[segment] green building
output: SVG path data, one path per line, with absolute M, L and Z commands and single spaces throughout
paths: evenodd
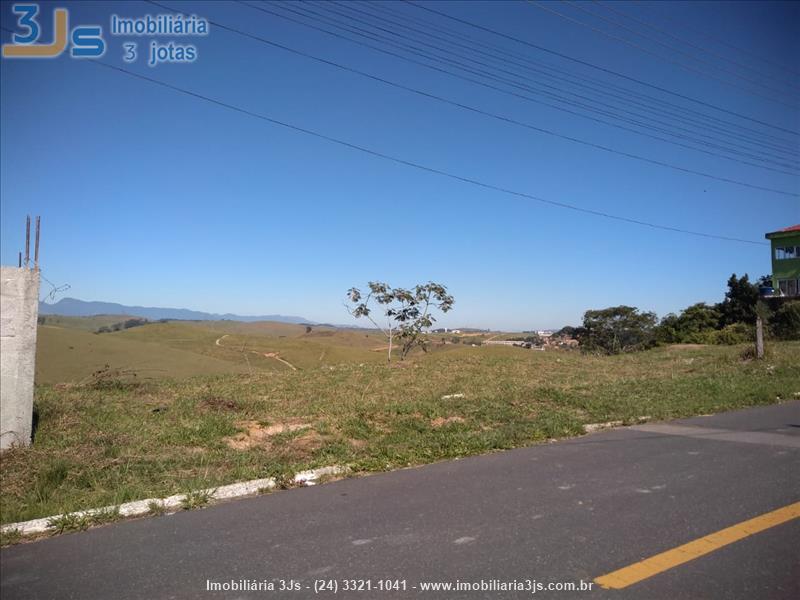
M 800 295 L 800 224 L 767 234 L 764 236 L 771 241 L 772 263 L 772 280 L 776 295 L 795 297 Z

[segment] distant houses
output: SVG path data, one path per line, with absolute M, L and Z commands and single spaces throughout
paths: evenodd
M 453 329 L 447 328 L 439 328 L 428 331 L 431 334 L 451 334 L 461 336 L 441 340 L 440 344 L 457 343 L 461 342 L 475 346 L 508 346 L 539 350 L 561 348 L 566 349 L 578 346 L 578 342 L 569 335 L 561 334 L 555 330 L 530 330 L 522 331 L 523 335 L 512 336 L 512 334 L 495 334 L 487 339 L 486 334 L 492 333 L 488 330 L 482 330 L 470 328 Z
M 521 340 L 486 340 L 482 342 L 482 345 L 486 345 L 513 346 L 530 348 L 534 345 L 530 342 L 528 342 Z

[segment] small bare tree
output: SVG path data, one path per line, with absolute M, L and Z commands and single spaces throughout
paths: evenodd
M 423 335 L 423 331 L 431 326 L 436 320 L 430 311 L 437 309 L 444 313 L 449 312 L 455 301 L 443 285 L 431 282 L 418 285 L 412 289 L 394 288 L 383 282 L 368 282 L 369 292 L 365 295 L 356 287 L 347 290 L 348 300 L 353 304 L 353 308 L 347 307 L 350 314 L 357 318 L 365 317 L 388 338 L 388 361 L 391 361 L 394 339 L 398 338 L 401 348 L 401 360 L 405 358 L 414 346 L 420 346 L 425 352 L 427 341 Z M 386 325 L 382 327 L 372 316 L 373 310 L 382 306 Z

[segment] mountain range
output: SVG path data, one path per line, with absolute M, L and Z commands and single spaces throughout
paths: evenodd
M 307 319 L 299 316 L 273 315 L 246 316 L 227 313 L 223 314 L 210 313 L 182 308 L 168 308 L 131 306 L 115 303 L 95 301 L 87 301 L 66 297 L 53 304 L 39 302 L 39 314 L 44 315 L 81 316 L 106 315 L 124 315 L 141 317 L 151 320 L 167 319 L 174 320 L 229 320 L 249 322 L 260 321 L 273 321 L 300 324 L 313 324 Z

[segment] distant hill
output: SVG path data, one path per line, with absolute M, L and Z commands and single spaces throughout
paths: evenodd
M 181 308 L 169 308 L 130 306 L 114 303 L 94 301 L 86 301 L 66 297 L 53 304 L 39 302 L 39 313 L 43 315 L 83 316 L 106 315 L 125 315 L 141 317 L 153 320 L 165 319 L 176 320 L 189 320 L 210 321 L 227 320 L 248 322 L 261 321 L 271 321 L 300 324 L 312 323 L 305 318 L 296 316 L 276 315 L 245 316 L 232 314 L 223 314 L 209 313 Z

